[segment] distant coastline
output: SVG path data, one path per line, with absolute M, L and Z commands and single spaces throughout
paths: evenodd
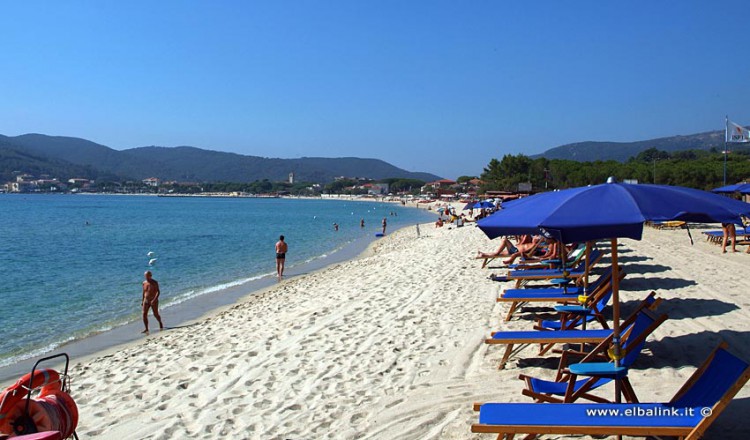
M 246 194 L 224 193 L 200 193 L 198 194 L 158 194 L 157 197 L 193 197 L 216 198 L 278 198 L 283 197 L 279 195 L 264 195 Z

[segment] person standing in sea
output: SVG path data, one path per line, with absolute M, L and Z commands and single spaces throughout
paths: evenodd
M 282 278 L 285 264 L 285 255 L 288 250 L 288 244 L 284 241 L 284 237 L 282 234 L 275 246 L 276 256 L 276 262 L 277 276 L 280 280 Z
M 148 313 L 149 307 L 152 311 L 154 316 L 157 320 L 162 331 L 164 327 L 158 310 L 158 301 L 160 294 L 160 290 L 158 282 L 152 278 L 151 270 L 144 273 L 145 279 L 142 284 L 142 316 L 145 328 L 145 329 L 142 333 L 149 333 Z
M 382 221 L 382 232 L 384 236 L 386 232 L 387 221 L 385 216 Z

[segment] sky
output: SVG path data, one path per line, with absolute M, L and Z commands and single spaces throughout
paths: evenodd
M 237 1 L 3 1 L 3 27 L 0 42 L 0 133 L 9 136 L 31 133 L 84 138 L 118 150 L 153 145 L 170 147 L 187 146 L 272 158 L 324 157 L 361 157 L 381 159 L 406 170 L 428 172 L 449 178 L 480 175 L 491 159 L 510 154 L 537 154 L 555 146 L 584 141 L 633 141 L 724 129 L 724 117 L 743 125 L 750 124 L 750 34 L 747 30 L 748 3 L 741 1 L 507 1 L 301 0 Z

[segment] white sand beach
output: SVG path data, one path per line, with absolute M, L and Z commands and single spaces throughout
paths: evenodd
M 470 433 L 470 425 L 478 420 L 472 402 L 531 402 L 521 394 L 520 372 L 551 379 L 555 362 L 537 357 L 534 347 L 527 348 L 502 371 L 496 369 L 503 350 L 482 343 L 492 330 L 531 328 L 525 313 L 509 323 L 503 322 L 505 307 L 494 301 L 505 283 L 491 282 L 486 276 L 501 269 L 480 269 L 481 263 L 473 258 L 478 249 L 489 251 L 498 246 L 470 223 L 466 227 L 447 229 L 422 224 L 420 238 L 413 227 L 402 229 L 375 243 L 363 257 L 285 281 L 184 327 L 153 334 L 138 342 L 84 359 L 73 359 L 72 392 L 81 413 L 78 431 L 81 438 L 134 439 L 236 438 L 241 439 L 467 439 L 494 438 Z M 665 300 L 659 310 L 671 316 L 651 337 L 630 378 L 641 401 L 667 401 L 723 337 L 741 356 L 750 360 L 750 282 L 744 272 L 750 262 L 750 254 L 723 254 L 694 231 L 695 245 L 691 246 L 684 230 L 667 231 L 645 228 L 643 241 L 623 240 L 620 256 L 628 274 L 622 285 L 622 301 L 631 306 L 654 290 Z M 750 405 L 750 387 L 744 388 L 710 431 L 709 438 L 746 438 L 750 429 L 746 415 Z

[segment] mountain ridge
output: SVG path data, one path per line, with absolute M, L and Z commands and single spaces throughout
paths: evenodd
M 530 157 L 535 158 L 543 157 L 549 159 L 566 159 L 584 162 L 613 160 L 624 162 L 641 152 L 650 148 L 671 152 L 694 149 L 707 150 L 724 147 L 724 130 L 719 130 L 687 135 L 678 135 L 638 141 L 626 142 L 588 141 L 567 144 L 549 149 L 542 153 Z
M 387 178 L 407 178 L 433 182 L 441 177 L 431 173 L 406 171 L 379 159 L 350 157 L 344 158 L 325 158 L 321 157 L 289 159 L 260 157 L 187 146 L 170 147 L 150 146 L 118 150 L 81 138 L 30 133 L 13 137 L 0 135 L 0 148 L 17 152 L 21 155 L 31 155 L 39 160 L 48 159 L 48 169 L 60 168 L 60 161 L 67 165 L 63 166 L 75 171 L 84 166 L 109 177 L 117 176 L 123 179 L 141 179 L 157 177 L 163 180 L 218 182 L 252 182 L 258 180 L 284 181 L 288 179 L 290 173 L 295 173 L 295 181 L 306 182 L 327 183 L 340 176 L 370 178 L 376 180 Z M 8 180 L 13 170 L 0 166 L 0 176 Z M 44 169 L 43 165 L 37 163 L 36 169 Z M 14 162 L 14 167 L 19 163 L 19 159 Z

